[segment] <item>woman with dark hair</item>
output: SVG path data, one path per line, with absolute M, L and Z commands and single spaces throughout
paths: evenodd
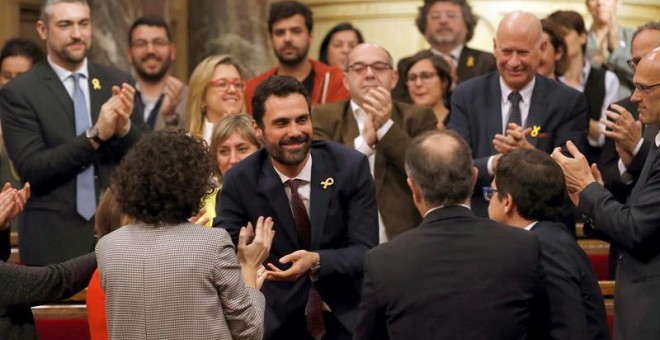
M 43 52 L 40 47 L 30 40 L 15 38 L 6 42 L 0 53 L 0 87 L 4 86 L 6 83 L 20 74 L 26 72 L 35 64 L 40 61 L 45 57 Z
M 449 111 L 445 102 L 449 96 L 449 89 L 452 83 L 452 78 L 450 68 L 447 62 L 441 57 L 430 51 L 422 51 L 410 58 L 410 62 L 404 72 L 405 76 L 406 90 L 414 104 L 428 106 L 432 108 L 436 116 L 438 123 L 438 128 L 443 131 L 449 118 Z
M 319 60 L 324 63 L 331 66 L 337 67 L 343 70 L 346 66 L 346 58 L 353 47 L 364 42 L 363 36 L 359 30 L 350 23 L 344 22 L 333 27 L 326 35 L 321 44 L 319 54 Z
M 547 18 L 541 19 L 543 33 L 542 34 L 543 41 L 546 42 L 547 47 L 541 54 L 541 59 L 537 73 L 551 79 L 555 79 L 565 73 L 569 65 L 567 46 L 564 37 L 567 33 L 565 29 L 554 21 Z
M 214 190 L 210 179 L 213 171 L 206 142 L 182 130 L 165 130 L 146 135 L 131 148 L 113 174 L 111 185 L 121 211 L 135 222 L 112 232 L 101 239 L 96 248 L 102 287 L 106 295 L 106 309 L 109 338 L 122 339 L 166 338 L 175 339 L 261 339 L 263 334 L 265 300 L 259 289 L 258 271 L 269 252 L 273 236 L 272 219 L 260 217 L 253 232 L 250 224 L 240 230 L 237 255 L 229 235 L 223 228 L 207 228 L 188 222 L 188 218 L 200 209 L 202 198 Z

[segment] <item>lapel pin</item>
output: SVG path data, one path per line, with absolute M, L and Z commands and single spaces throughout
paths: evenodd
M 327 189 L 327 187 L 332 186 L 334 183 L 334 179 L 331 177 L 330 177 L 325 180 L 321 182 L 321 185 L 323 185 L 323 189 Z
M 533 137 L 538 137 L 541 127 L 537 125 L 534 125 L 530 134 Z
M 466 64 L 467 67 L 474 67 L 474 57 L 472 56 L 468 56 L 468 58 Z
M 93 78 L 92 81 L 92 85 L 94 90 L 101 90 L 101 86 L 100 82 L 98 78 Z

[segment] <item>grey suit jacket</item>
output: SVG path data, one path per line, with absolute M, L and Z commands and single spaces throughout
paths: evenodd
M 2 130 L 9 155 L 23 182 L 31 182 L 33 196 L 27 203 L 19 221 L 18 230 L 21 236 L 19 242 L 22 263 L 30 265 L 41 265 L 60 262 L 92 251 L 94 246 L 94 220 L 86 221 L 76 212 L 76 177 L 79 172 L 93 164 L 95 168 L 96 192 L 98 196 L 108 184 L 110 173 L 128 149 L 141 136 L 140 129 L 144 123 L 135 111 L 131 116 L 132 126 L 128 134 L 122 138 L 114 137 L 103 143 L 99 150 L 94 149 L 84 134 L 76 135 L 75 128 L 73 102 L 61 81 L 47 62 L 43 61 L 35 65 L 32 70 L 6 85 L 0 92 L 0 107 L 2 118 Z M 91 111 L 92 123 L 97 121 L 101 107 L 111 96 L 111 88 L 124 82 L 133 83 L 129 75 L 115 69 L 88 62 Z
M 589 185 L 581 192 L 578 210 L 592 219 L 591 223 L 595 229 L 602 232 L 619 245 L 621 250 L 618 260 L 615 294 L 614 339 L 660 339 L 660 325 L 657 321 L 660 307 L 660 232 L 660 159 L 657 149 L 652 146 L 637 182 L 630 195 L 628 204 L 619 203 L 615 197 L 603 187 L 595 182 Z
M 113 339 L 258 339 L 263 338 L 265 298 L 257 289 L 247 287 L 243 281 L 233 245 L 227 231 L 217 228 L 206 228 L 189 222 L 176 225 L 156 226 L 141 224 L 125 226 L 103 237 L 96 248 L 99 265 L 101 286 L 106 294 L 106 308 L 109 337 Z
M 421 217 L 412 200 L 412 195 L 406 183 L 405 163 L 405 153 L 409 144 L 414 137 L 422 133 L 436 128 L 437 120 L 430 108 L 398 102 L 393 102 L 392 117 L 394 124 L 381 140 L 376 145 L 376 152 L 374 168 L 378 208 L 384 223 L 389 240 L 419 224 Z M 354 149 L 354 140 L 359 134 L 358 126 L 350 105 L 350 101 L 342 101 L 319 106 L 312 112 L 312 120 L 314 128 L 314 139 L 331 140 L 345 145 Z

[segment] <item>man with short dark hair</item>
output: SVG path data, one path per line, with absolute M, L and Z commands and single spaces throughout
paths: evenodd
M 170 28 L 163 19 L 155 17 L 140 17 L 134 21 L 129 30 L 129 39 L 128 60 L 133 66 L 136 79 L 136 101 L 137 111 L 143 117 L 147 127 L 151 130 L 159 130 L 169 127 L 179 127 L 183 125 L 184 120 L 182 116 L 185 112 L 185 103 L 187 95 L 187 87 L 179 80 L 169 74 L 172 64 L 176 56 L 176 49 L 172 36 Z
M 307 5 L 297 1 L 283 1 L 271 3 L 268 21 L 268 27 L 273 49 L 279 61 L 279 65 L 247 81 L 245 92 L 246 108 L 247 112 L 252 113 L 252 97 L 257 86 L 263 81 L 273 75 L 282 75 L 292 77 L 303 83 L 309 93 L 312 107 L 321 104 L 347 99 L 350 95 L 343 85 L 343 74 L 340 69 L 326 65 L 316 60 L 308 59 L 308 53 L 313 37 L 313 23 L 312 12 Z
M 335 141 L 356 149 L 368 157 L 372 174 L 376 182 L 379 213 L 379 242 L 385 242 L 418 225 L 422 219 L 412 201 L 406 179 L 404 164 L 405 151 L 412 138 L 426 131 L 436 129 L 437 121 L 433 112 L 429 107 L 407 104 L 393 100 L 390 93 L 397 80 L 397 74 L 392 68 L 392 59 L 389 52 L 380 45 L 365 43 L 357 46 L 350 51 L 347 60 L 348 65 L 344 78 L 345 85 L 351 94 L 350 100 L 320 106 L 313 111 L 314 119 L 315 138 Z
M 378 226 L 375 191 L 366 157 L 358 152 L 332 142 L 312 142 L 313 131 L 309 97 L 306 89 L 300 82 L 290 77 L 276 75 L 267 79 L 258 86 L 253 97 L 253 114 L 257 134 L 264 140 L 264 147 L 230 169 L 225 176 L 214 226 L 226 228 L 236 244 L 241 226 L 262 216 L 271 216 L 276 226 L 276 233 L 268 260 L 267 282 L 261 287 L 267 302 L 265 319 L 266 339 L 308 339 L 310 335 L 315 339 L 351 339 L 356 320 L 363 266 L 364 253 L 378 243 Z
M 420 33 L 424 35 L 431 47 L 430 51 L 441 56 L 447 61 L 456 77 L 455 81 L 459 83 L 471 78 L 496 70 L 495 59 L 491 53 L 467 47 L 467 43 L 472 39 L 479 17 L 472 12 L 472 8 L 466 0 L 433 0 L 431 1 L 424 1 L 424 5 L 420 7 L 415 23 Z M 393 93 L 395 98 L 402 101 L 411 102 L 410 98 L 405 90 L 405 71 L 410 63 L 412 56 L 401 58 L 397 66 L 399 73 L 399 81 Z
M 46 0 L 42 6 L 41 17 L 37 24 L 37 31 L 46 44 L 48 59 L 37 64 L 28 72 L 4 86 L 0 92 L 0 107 L 3 133 L 9 155 L 22 180 L 31 184 L 33 194 L 19 220 L 19 243 L 21 262 L 30 265 L 42 265 L 61 262 L 92 251 L 95 243 L 93 218 L 99 193 L 108 185 L 110 173 L 128 149 L 138 140 L 143 122 L 133 111 L 134 91 L 131 76 L 116 69 L 90 62 L 86 57 L 92 42 L 92 25 L 89 6 L 85 0 Z
M 568 190 L 579 211 L 585 215 L 589 224 L 596 230 L 605 234 L 620 246 L 619 265 L 616 276 L 614 320 L 614 339 L 660 339 L 660 324 L 656 322 L 660 301 L 660 249 L 657 244 L 660 232 L 660 156 L 657 149 L 660 144 L 660 132 L 655 137 L 637 181 L 626 204 L 618 202 L 608 190 L 603 187 L 598 169 L 594 165 L 590 167 L 585 158 L 571 142 L 566 144 L 571 157 L 564 156 L 558 148 L 551 155 L 559 163 L 565 175 Z M 642 123 L 660 127 L 660 47 L 646 54 L 637 65 L 633 81 L 636 88 L 630 100 L 638 106 L 639 118 Z
M 546 274 L 546 286 L 550 303 L 551 334 L 553 339 L 610 339 L 605 307 L 596 276 L 585 253 L 570 233 L 559 221 L 565 208 L 566 187 L 562 170 L 547 153 L 538 150 L 520 149 L 507 154 L 501 157 L 491 188 L 484 188 L 484 195 L 489 198 L 489 215 L 491 219 L 511 226 L 531 231 L 539 238 L 542 252 L 542 261 Z
M 585 144 L 589 116 L 585 97 L 580 92 L 537 74 L 541 54 L 548 46 L 542 39 L 542 27 L 539 19 L 529 12 L 516 11 L 504 17 L 500 23 L 493 41 L 498 71 L 474 78 L 459 85 L 451 98 L 451 114 L 448 128 L 453 129 L 461 135 L 470 146 L 479 174 L 472 207 L 478 216 L 487 216 L 487 204 L 480 193 L 481 188 L 489 185 L 502 155 L 519 148 L 535 148 L 551 153 L 554 147 L 563 145 L 568 140 L 575 141 L 582 149 Z M 574 229 L 575 222 L 566 222 Z
M 405 165 L 414 202 L 424 219 L 419 226 L 368 252 L 365 259 L 365 276 L 358 324 L 355 339 L 533 339 L 544 338 L 546 330 L 547 300 L 544 289 L 539 241 L 532 234 L 483 218 L 476 217 L 468 206 L 478 171 L 473 166 L 469 148 L 463 139 L 453 131 L 433 131 L 414 138 L 406 152 Z

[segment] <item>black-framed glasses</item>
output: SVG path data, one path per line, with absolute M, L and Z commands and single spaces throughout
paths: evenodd
M 410 83 L 414 83 L 419 79 L 420 79 L 422 83 L 430 83 L 433 78 L 437 76 L 437 73 L 433 72 L 427 72 L 423 71 L 425 72 L 421 72 L 418 74 L 412 73 L 408 74 L 407 78 L 407 82 Z
M 346 69 L 350 72 L 353 72 L 359 75 L 363 75 L 370 67 L 374 73 L 384 72 L 393 68 L 391 64 L 384 62 L 376 62 L 371 64 L 360 63 L 356 63 L 351 65 Z
M 634 58 L 626 60 L 626 62 L 629 66 L 630 67 L 634 70 L 636 70 L 636 67 L 639 62 L 642 59 L 638 58 Z
M 485 186 L 487 187 L 483 187 L 482 190 L 483 196 L 486 201 L 490 201 L 494 194 L 498 192 L 498 190 L 490 186 Z
M 645 85 L 637 83 L 633 83 L 635 90 L 645 94 L 649 92 L 653 89 L 659 86 L 660 86 L 660 83 L 658 83 L 650 85 Z

